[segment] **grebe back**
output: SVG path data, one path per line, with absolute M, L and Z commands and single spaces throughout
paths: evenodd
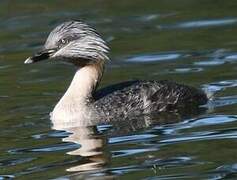
M 51 114 L 51 118 L 54 124 L 67 124 L 73 126 L 74 123 L 80 121 L 85 122 L 96 118 L 107 121 L 118 120 L 133 115 L 154 113 L 161 112 L 176 112 L 183 109 L 192 107 L 195 108 L 206 103 L 208 99 L 205 93 L 199 89 L 169 81 L 129 81 L 107 87 L 98 91 L 96 89 L 102 77 L 105 62 L 109 60 L 108 55 L 109 49 L 105 42 L 96 31 L 84 23 L 77 21 L 69 21 L 59 25 L 50 33 L 42 50 L 26 60 L 25 64 L 32 63 L 47 59 L 67 61 L 74 64 L 78 68 L 70 85 L 66 92 L 57 104 Z

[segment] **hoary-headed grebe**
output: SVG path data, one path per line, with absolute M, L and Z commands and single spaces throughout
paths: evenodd
M 200 90 L 187 86 L 168 81 L 129 81 L 107 87 L 98 91 L 96 89 L 102 77 L 105 62 L 110 59 L 107 56 L 109 49 L 105 42 L 96 31 L 84 23 L 76 21 L 69 21 L 59 25 L 50 33 L 42 50 L 25 61 L 25 65 L 47 59 L 58 59 L 73 63 L 78 69 L 69 87 L 66 92 L 57 104 L 51 114 L 52 123 L 65 123 L 73 125 L 76 122 L 88 119 L 98 118 L 105 121 L 109 121 L 121 119 L 131 116 L 140 114 L 148 114 L 160 112 L 177 112 L 182 109 L 193 107 L 195 108 L 206 103 L 208 99 L 205 93 Z

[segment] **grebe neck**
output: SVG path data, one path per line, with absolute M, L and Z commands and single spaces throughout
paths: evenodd
M 94 118 L 95 114 L 91 105 L 90 107 L 91 102 L 93 93 L 96 89 L 97 85 L 98 85 L 103 74 L 104 63 L 100 63 L 94 64 L 89 65 L 78 68 L 70 85 L 66 92 L 57 104 L 51 114 L 51 119 L 55 128 L 57 129 L 64 126 L 69 126 L 73 125 L 73 122 L 77 122 L 81 121 L 81 123 L 87 122 L 86 119 Z
M 64 95 L 61 99 L 59 103 L 64 103 L 69 104 L 74 102 L 75 103 L 87 103 L 92 99 L 92 95 L 100 81 L 103 74 L 104 64 L 105 63 L 96 63 L 98 64 L 93 64 L 82 67 L 79 67 L 75 74 L 71 83 L 69 87 Z

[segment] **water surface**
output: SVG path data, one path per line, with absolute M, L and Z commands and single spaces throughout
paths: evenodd
M 8 178 L 31 179 L 67 179 L 114 178 L 118 177 L 122 179 L 221 179 L 226 178 L 233 179 L 237 178 L 237 157 L 236 153 L 237 145 L 236 141 L 237 135 L 237 81 L 236 76 L 237 48 L 237 2 L 233 0 L 224 1 L 202 0 L 182 0 L 172 1 L 168 0 L 134 1 L 77 1 L 73 0 L 51 1 L 44 0 L 35 2 L 27 0 L 19 1 L 8 0 L 0 2 L 0 133 L 0 179 Z M 23 64 L 24 60 L 41 47 L 49 31 L 59 23 L 71 19 L 81 19 L 97 29 L 108 42 L 111 49 L 111 61 L 107 63 L 107 69 L 100 87 L 130 79 L 167 79 L 201 88 L 207 92 L 212 101 L 205 106 L 206 110 L 192 116 L 180 117 L 168 115 L 152 119 L 141 117 L 136 117 L 130 122 L 123 121 L 117 124 L 109 124 L 73 129 L 69 132 L 53 130 L 49 118 L 49 113 L 69 84 L 75 70 L 73 66 L 48 61 L 28 66 Z

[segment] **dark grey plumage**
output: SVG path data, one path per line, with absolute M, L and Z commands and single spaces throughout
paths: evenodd
M 131 81 L 125 82 L 118 84 L 113 85 L 100 90 L 94 94 L 95 101 L 94 104 L 98 112 L 102 113 L 110 119 L 116 117 L 126 117 L 130 115 L 146 114 L 164 112 L 179 112 L 179 113 L 196 109 L 201 105 L 205 104 L 208 100 L 206 94 L 200 90 L 189 86 L 178 84 L 174 82 L 164 80 L 162 81 Z

